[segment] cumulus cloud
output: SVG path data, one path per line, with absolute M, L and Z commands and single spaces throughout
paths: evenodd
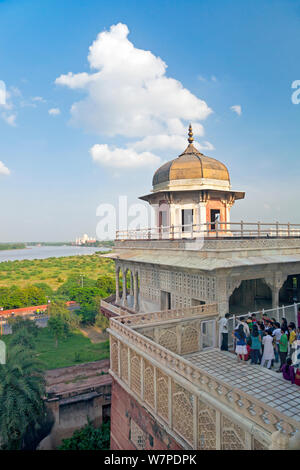
M 6 86 L 4 81 L 0 80 L 0 106 L 6 104 Z
M 0 161 L 0 175 L 8 175 L 10 174 L 10 170 L 6 167 L 2 161 Z
M 242 109 L 241 105 L 234 105 L 229 108 L 238 115 L 240 116 L 242 113 Z
M 167 150 L 171 150 L 175 152 L 181 152 L 185 149 L 187 145 L 187 141 L 186 137 L 177 135 L 170 135 L 162 134 L 160 135 L 148 136 L 141 140 L 130 144 L 135 150 L 139 151 L 150 150 L 160 150 L 162 151 Z M 198 150 L 213 150 L 214 146 L 209 142 L 206 141 L 201 144 L 197 143 L 196 146 Z
M 4 81 L 0 80 L 0 117 L 8 124 L 12 126 L 15 126 L 16 114 L 12 112 L 13 107 L 14 107 L 12 103 L 11 98 L 13 94 L 17 94 L 15 90 L 19 90 L 12 87 L 10 93 L 7 89 L 6 85 Z
M 2 117 L 6 123 L 13 127 L 16 126 L 16 114 L 12 114 L 2 113 Z
M 187 126 L 189 122 L 193 122 L 195 134 L 202 136 L 204 132 L 203 126 L 199 121 L 206 119 L 212 112 L 206 103 L 188 90 L 177 80 L 166 75 L 167 65 L 160 57 L 155 56 L 152 52 L 136 48 L 128 38 L 129 31 L 126 25 L 120 23 L 112 26 L 109 30 L 99 33 L 96 39 L 89 48 L 88 61 L 91 69 L 90 73 L 83 72 L 75 74 L 71 72 L 60 76 L 54 81 L 59 85 L 63 85 L 75 90 L 82 90 L 85 94 L 84 98 L 74 103 L 71 108 L 71 122 L 75 125 L 82 127 L 86 130 L 107 137 L 121 136 L 127 139 L 141 139 L 133 144 L 125 144 L 124 153 L 130 160 L 130 166 L 141 166 L 138 159 L 149 162 L 153 157 L 142 156 L 136 152 L 140 150 L 146 150 L 145 143 L 151 143 L 147 150 L 165 148 L 168 141 L 173 149 L 183 142 L 182 136 L 187 133 Z M 111 166 L 123 165 L 118 158 L 119 153 L 106 147 L 105 153 L 110 155 L 108 161 Z M 186 147 L 186 141 L 182 149 Z
M 39 96 L 34 96 L 36 97 L 32 97 L 32 101 L 44 103 L 46 103 L 46 101 L 43 97 Z
M 48 110 L 48 113 L 51 115 L 55 116 L 60 114 L 60 109 L 58 108 L 52 108 Z
M 145 152 L 137 153 L 134 149 L 128 148 L 127 149 L 121 148 L 112 148 L 105 144 L 95 144 L 90 150 L 91 155 L 94 161 L 103 165 L 104 166 L 108 166 L 122 168 L 127 168 L 151 166 L 157 166 L 160 162 L 160 158 L 150 152 Z

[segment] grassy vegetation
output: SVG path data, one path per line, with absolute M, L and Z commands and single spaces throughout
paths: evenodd
M 60 340 L 57 347 L 55 345 L 55 340 L 48 327 L 44 328 L 39 328 L 37 336 L 34 340 L 35 344 L 36 355 L 42 362 L 42 368 L 45 370 L 75 365 L 81 363 L 96 361 L 109 358 L 109 340 L 99 343 L 93 343 L 79 331 L 75 333 L 72 333 L 65 339 Z M 6 335 L 1 338 L 8 344 L 12 339 L 14 335 Z
M 29 284 L 44 283 L 48 284 L 52 289 L 56 289 L 71 276 L 80 278 L 81 274 L 95 280 L 102 274 L 109 274 L 113 275 L 114 271 L 114 264 L 111 260 L 103 258 L 96 254 L 93 255 L 73 256 L 68 257 L 40 259 L 34 260 L 9 261 L 0 263 L 0 286 L 7 287 L 14 285 L 19 287 L 23 287 Z

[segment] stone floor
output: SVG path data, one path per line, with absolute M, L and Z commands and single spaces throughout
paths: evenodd
M 289 382 L 282 378 L 282 374 L 280 374 L 257 365 L 252 365 L 249 363 L 238 363 L 235 355 L 228 352 L 221 352 L 218 348 L 184 356 L 189 361 L 201 369 L 209 373 L 215 377 L 251 395 L 288 416 L 300 421 L 300 387 Z

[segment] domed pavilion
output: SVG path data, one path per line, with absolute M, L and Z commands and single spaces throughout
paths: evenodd
M 149 194 L 139 198 L 147 201 L 156 209 L 156 227 L 165 227 L 169 226 L 182 227 L 182 231 L 191 231 L 191 225 L 200 226 L 201 230 L 215 231 L 216 221 L 228 228 L 230 220 L 230 210 L 235 200 L 244 198 L 245 193 L 231 190 L 230 177 L 227 167 L 216 159 L 206 156 L 197 150 L 193 144 L 193 135 L 192 128 L 190 124 L 188 135 L 188 145 L 182 154 L 161 166 L 155 173 L 153 177 L 153 191 Z

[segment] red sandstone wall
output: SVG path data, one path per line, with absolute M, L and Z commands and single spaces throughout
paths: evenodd
M 41 312 L 45 312 L 47 310 L 48 304 L 44 305 L 32 306 L 28 307 L 20 308 L 6 310 L 0 311 L 0 316 L 10 316 L 14 312 L 15 316 L 22 315 L 34 314 L 38 308 Z M 67 307 L 73 307 L 79 305 L 74 301 L 67 301 L 66 304 Z
M 213 209 L 220 210 L 220 221 L 225 222 L 226 222 L 226 209 L 225 205 L 221 201 L 215 200 L 210 200 L 207 202 L 206 211 L 206 216 L 207 222 L 210 222 L 210 210 Z
M 111 450 L 136 450 L 136 448 L 130 440 L 130 420 L 133 419 L 138 426 L 147 434 L 146 450 L 182 450 L 182 447 L 159 425 L 148 411 L 144 408 L 133 398 L 113 379 L 112 388 L 111 417 Z

